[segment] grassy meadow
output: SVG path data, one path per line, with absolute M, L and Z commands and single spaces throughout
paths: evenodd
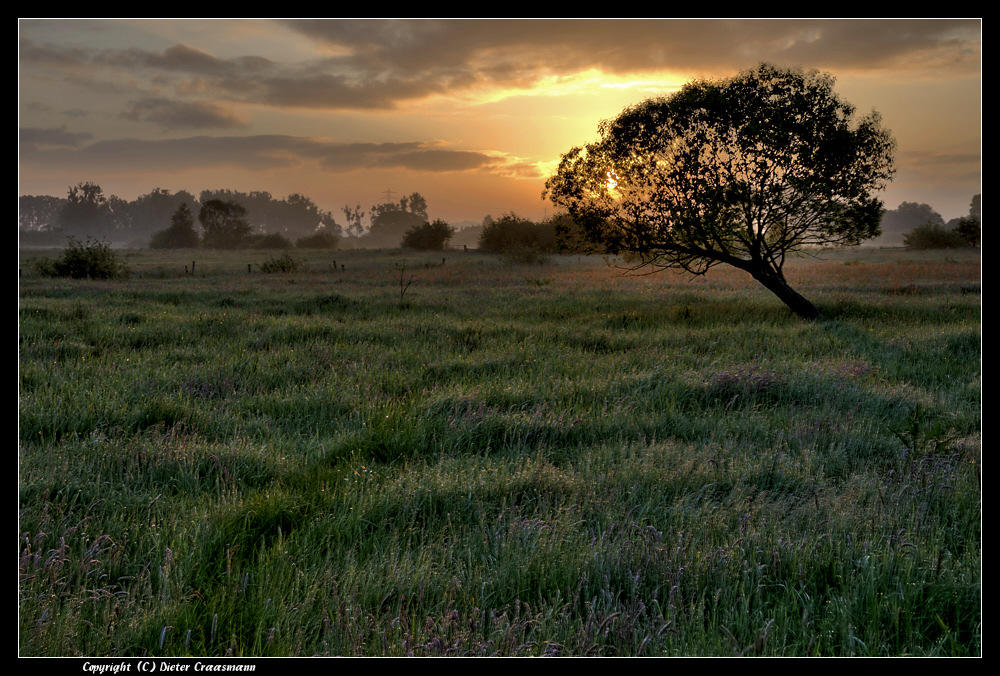
M 23 251 L 19 287 L 19 651 L 21 656 L 541 656 L 977 656 L 981 654 L 981 273 L 979 252 L 857 249 L 790 261 L 789 281 L 824 312 L 823 321 L 804 322 L 741 272 L 718 267 L 700 278 L 671 274 L 624 276 L 598 258 L 556 257 L 533 261 L 468 253 L 340 252 L 306 254 L 295 272 L 263 274 L 267 252 L 135 252 L 127 255 L 132 277 L 116 282 L 40 278 Z

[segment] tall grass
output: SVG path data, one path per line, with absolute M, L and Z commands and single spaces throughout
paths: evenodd
M 520 265 L 487 256 L 348 252 L 310 254 L 294 273 L 249 274 L 244 260 L 197 261 L 198 276 L 183 275 L 172 262 L 144 252 L 129 262 L 143 274 L 115 283 L 22 276 L 19 297 L 19 645 L 21 655 L 974 655 L 981 653 L 981 314 L 979 259 L 971 253 L 866 251 L 792 263 L 793 284 L 818 304 L 827 319 L 804 323 L 752 282 L 723 269 L 695 279 L 671 275 L 623 277 L 596 260 L 556 258 Z M 413 283 L 400 295 L 400 267 Z

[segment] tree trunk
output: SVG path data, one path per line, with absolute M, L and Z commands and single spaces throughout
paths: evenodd
M 789 286 L 781 274 L 770 271 L 748 270 L 751 275 L 766 288 L 772 292 L 794 312 L 802 318 L 813 320 L 821 317 L 819 310 L 807 299 Z

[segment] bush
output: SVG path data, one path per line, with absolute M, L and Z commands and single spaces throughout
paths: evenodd
M 298 238 L 295 243 L 297 248 L 306 249 L 337 249 L 339 242 L 338 237 L 330 232 L 323 231 L 309 236 Z
M 541 253 L 551 253 L 557 251 L 557 238 L 554 224 L 550 222 L 538 223 L 517 216 L 512 213 L 503 216 L 499 219 L 485 225 L 479 239 L 479 248 L 494 253 L 530 252 Z
M 426 222 L 420 225 L 414 225 L 405 232 L 402 241 L 402 246 L 407 248 L 427 251 L 444 249 L 447 243 L 455 233 L 455 228 L 451 226 L 442 220 L 438 219 L 432 223 Z
M 279 273 L 294 272 L 298 270 L 301 264 L 300 260 L 287 253 L 279 257 L 272 257 L 260 265 L 261 271 L 265 273 Z
M 963 236 L 956 231 L 937 224 L 927 223 L 916 227 L 903 237 L 903 242 L 906 247 L 914 249 L 960 248 L 968 245 Z
M 36 263 L 36 268 L 40 274 L 52 277 L 60 277 L 98 279 L 121 279 L 129 276 L 129 270 L 120 254 L 112 250 L 109 244 L 88 238 L 85 244 L 70 236 L 67 248 L 60 259 L 55 260 L 43 259 Z

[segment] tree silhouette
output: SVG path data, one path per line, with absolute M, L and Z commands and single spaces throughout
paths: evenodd
M 405 232 L 402 241 L 402 246 L 408 248 L 427 251 L 436 250 L 443 250 L 455 232 L 455 228 L 441 219 L 437 219 L 433 222 L 426 222 L 422 224 L 413 226 Z
M 247 220 L 247 210 L 237 202 L 213 199 L 204 203 L 200 209 L 198 219 L 204 229 L 203 246 L 210 248 L 230 249 L 238 247 L 242 240 L 252 232 L 252 228 Z
M 199 246 L 200 238 L 194 226 L 195 219 L 193 213 L 185 202 L 179 206 L 171 217 L 171 225 L 167 229 L 156 232 L 151 239 L 150 248 L 157 249 L 170 249 L 195 248 Z
M 819 310 L 787 284 L 782 270 L 788 253 L 805 247 L 855 244 L 877 235 L 883 203 L 874 196 L 892 178 L 894 142 L 875 111 L 854 123 L 854 108 L 834 94 L 832 76 L 763 64 L 728 80 L 691 82 L 671 97 L 651 99 L 625 110 L 618 118 L 600 124 L 600 141 L 564 154 L 557 173 L 547 181 L 544 195 L 568 210 L 590 250 L 630 256 L 635 267 L 678 268 L 698 275 L 719 264 L 729 264 L 749 273 L 801 317 L 818 318 Z

